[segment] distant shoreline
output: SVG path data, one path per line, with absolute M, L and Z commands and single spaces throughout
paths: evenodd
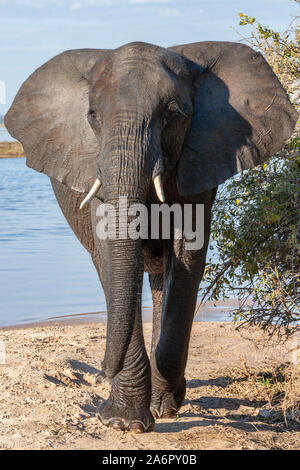
M 25 155 L 24 150 L 20 142 L 15 141 L 17 142 L 0 142 L 0 158 L 20 158 L 25 157 Z
M 103 311 L 80 313 L 61 315 L 38 320 L 29 321 L 29 322 L 24 321 L 20 323 L 13 323 L 9 325 L 0 325 L 0 331 L 32 328 L 39 327 L 50 327 L 54 325 L 72 325 L 107 323 L 107 311 L 103 309 Z M 232 318 L 228 314 L 233 311 L 238 307 L 239 303 L 238 299 L 232 298 L 215 301 L 208 301 L 204 304 L 197 304 L 197 307 L 195 311 L 194 321 L 195 323 L 202 322 L 232 322 Z M 142 313 L 143 323 L 152 323 L 152 306 L 143 306 Z

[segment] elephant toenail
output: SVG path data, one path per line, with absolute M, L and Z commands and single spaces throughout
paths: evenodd
M 116 420 L 112 421 L 109 425 L 110 428 L 117 430 L 124 431 L 125 429 L 125 427 L 122 421 L 118 420 Z
M 143 433 L 145 429 L 144 428 L 143 424 L 140 422 L 134 421 L 136 422 L 132 422 L 131 427 L 131 431 L 134 433 Z
M 107 385 L 111 385 L 111 382 L 112 380 L 106 377 L 101 373 L 100 373 L 96 375 L 95 379 L 95 383 L 98 384 Z

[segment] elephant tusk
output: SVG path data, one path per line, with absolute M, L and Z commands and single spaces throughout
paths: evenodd
M 161 175 L 159 175 L 154 178 L 154 184 L 156 192 L 158 199 L 162 202 L 166 201 L 165 200 L 164 192 L 162 182 Z
M 100 188 L 101 186 L 101 181 L 97 178 L 89 193 L 88 194 L 82 202 L 80 206 L 80 209 L 83 209 L 84 206 L 93 199 Z

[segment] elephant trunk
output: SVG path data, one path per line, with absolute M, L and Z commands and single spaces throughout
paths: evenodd
M 103 144 L 98 176 L 102 183 L 102 189 L 105 203 L 112 204 L 116 217 L 116 223 L 117 235 L 115 239 L 108 239 L 108 285 L 106 294 L 108 313 L 107 335 L 105 356 L 103 365 L 106 376 L 111 379 L 122 370 L 126 355 L 126 364 L 131 353 L 136 350 L 134 343 L 136 336 L 134 330 L 140 310 L 142 283 L 142 270 L 143 266 L 141 238 L 131 239 L 127 233 L 130 218 L 128 214 L 129 207 L 136 203 L 144 203 L 153 179 L 153 173 L 157 159 L 150 126 L 145 120 L 135 121 L 124 124 L 125 119 L 119 119 L 115 126 L 111 127 L 110 139 Z M 133 353 L 131 360 L 135 363 L 136 359 Z M 120 200 L 126 195 L 127 202 Z
M 112 378 L 123 369 L 124 361 L 130 344 L 132 340 L 134 326 L 136 319 L 136 315 L 139 314 L 139 304 L 141 301 L 142 279 L 142 263 L 141 240 L 121 239 L 121 240 L 108 240 L 109 270 L 109 283 L 108 292 L 106 292 L 108 313 L 106 348 L 104 362 L 104 368 L 105 374 L 108 378 Z

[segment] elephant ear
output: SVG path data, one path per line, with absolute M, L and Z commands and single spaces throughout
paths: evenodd
M 96 163 L 99 152 L 99 144 L 87 120 L 87 115 L 89 107 L 88 95 L 89 91 L 88 74 L 95 64 L 103 60 L 110 52 L 106 50 L 81 49 L 65 52 L 55 57 L 36 70 L 25 82 L 20 89 L 11 107 L 5 117 L 5 124 L 10 134 L 22 143 L 27 159 L 28 166 L 57 180 L 80 192 L 88 192 L 95 178 Z
M 294 128 L 298 115 L 290 103 L 287 95 L 276 76 L 261 54 L 243 44 L 226 42 L 201 42 L 170 48 L 193 62 L 198 70 L 195 80 L 194 113 L 189 133 L 185 141 L 181 157 L 178 164 L 177 179 L 179 194 L 184 195 L 198 193 L 217 186 L 238 172 L 255 166 L 263 162 L 282 148 L 285 140 L 289 138 Z

